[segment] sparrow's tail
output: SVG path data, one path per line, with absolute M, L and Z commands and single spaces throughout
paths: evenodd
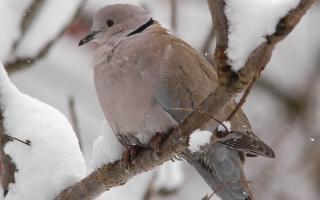
M 191 153 L 190 151 L 184 152 L 182 156 L 194 167 L 212 189 L 214 193 L 218 195 L 222 200 L 253 200 L 253 198 L 247 181 L 243 172 L 242 166 L 242 162 L 240 156 L 242 156 L 240 152 L 227 147 L 222 144 L 216 143 L 209 148 L 200 152 Z

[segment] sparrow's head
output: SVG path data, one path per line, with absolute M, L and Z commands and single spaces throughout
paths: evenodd
M 100 8 L 94 17 L 93 24 L 90 32 L 79 42 L 79 46 L 80 46 L 90 41 L 93 41 L 99 44 L 107 42 L 110 38 L 115 37 L 121 37 L 130 35 L 135 33 L 135 31 L 139 31 L 138 29 L 146 25 L 150 25 L 153 21 L 149 12 L 138 6 L 126 4 L 116 4 L 114 5 L 110 5 Z

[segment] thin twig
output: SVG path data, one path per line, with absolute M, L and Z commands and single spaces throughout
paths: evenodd
M 177 16 L 178 18 L 177 7 L 178 9 L 177 2 L 178 4 L 177 0 L 170 0 L 171 16 L 171 21 L 170 19 L 171 25 L 171 30 L 174 32 L 178 31 L 177 30 Z
M 4 65 L 8 73 L 9 74 L 26 68 L 29 67 L 37 61 L 41 59 L 46 56 L 53 45 L 54 44 L 58 41 L 70 25 L 78 16 L 83 7 L 88 0 L 82 0 L 70 21 L 62 28 L 58 34 L 54 37 L 37 52 L 37 54 L 31 57 L 21 57 L 17 58 L 13 61 L 8 62 Z
M 216 72 L 218 70 L 214 64 L 213 60 L 213 56 L 209 55 L 212 53 L 209 52 L 210 48 L 210 46 L 215 37 L 215 31 L 213 27 L 211 27 L 210 30 L 207 35 L 206 38 L 205 38 L 201 48 L 200 48 L 202 53 L 206 59 L 210 64 L 213 68 L 215 68 Z
M 6 135 L 4 136 L 8 138 L 8 140 L 14 140 L 22 143 L 28 146 L 31 146 L 31 141 L 27 139 L 27 140 L 24 141 L 15 137 L 8 135 L 4 134 Z
M 73 96 L 70 96 L 68 100 L 68 104 L 70 116 L 70 120 L 74 130 L 76 134 L 76 136 L 78 139 L 79 144 L 81 151 L 83 151 L 81 135 L 79 126 L 78 119 L 75 108 L 75 100 Z
M 157 171 L 154 171 L 150 180 L 148 184 L 148 186 L 146 190 L 142 199 L 145 200 L 151 200 L 152 198 L 153 196 L 154 198 L 155 193 L 154 188 L 154 184 L 156 179 L 156 175 Z
M 26 32 L 30 26 L 45 1 L 43 0 L 33 0 L 33 1 L 25 11 L 24 10 L 22 21 L 21 19 L 20 26 L 20 35 L 15 41 L 11 49 L 11 54 L 14 54 L 17 48 L 21 42 Z
M 250 92 L 255 81 L 255 77 L 248 86 L 241 98 L 239 102 L 237 104 L 235 109 L 230 114 L 227 118 L 226 121 L 230 121 L 237 111 L 242 107 L 246 100 L 246 99 L 248 96 Z
M 214 40 L 215 36 L 215 31 L 213 27 L 211 27 L 203 43 L 201 48 L 201 52 L 205 55 L 206 58 L 210 58 L 212 56 L 208 56 L 209 54 L 209 52 L 208 52 L 210 48 L 211 42 Z

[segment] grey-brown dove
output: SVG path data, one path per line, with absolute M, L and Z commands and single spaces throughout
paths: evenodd
M 93 60 L 95 85 L 98 98 L 107 120 L 121 143 L 128 148 L 135 145 L 144 146 L 148 145 L 152 137 L 157 133 L 165 133 L 170 129 L 177 127 L 191 112 L 179 111 L 171 108 L 185 108 L 194 109 L 217 87 L 217 80 L 216 73 L 211 65 L 195 50 L 185 42 L 170 34 L 157 22 L 153 20 L 149 12 L 137 6 L 125 4 L 117 4 L 103 7 L 95 15 L 91 32 L 79 42 L 80 46 L 92 40 L 98 44 Z M 231 119 L 232 129 L 243 132 L 244 136 L 236 140 L 229 140 L 223 143 L 217 143 L 199 152 L 192 153 L 188 150 L 183 153 L 183 157 L 192 164 L 214 191 L 224 200 L 236 200 L 253 199 L 242 169 L 245 155 L 260 155 L 274 158 L 273 150 L 252 133 L 248 120 L 241 110 Z M 235 104 L 232 102 L 226 109 L 232 110 Z M 213 120 L 209 127 L 216 127 L 217 123 Z

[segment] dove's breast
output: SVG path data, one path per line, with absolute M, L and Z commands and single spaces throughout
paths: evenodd
M 157 101 L 155 97 L 155 91 L 159 83 L 158 70 L 161 63 L 159 59 L 165 48 L 159 46 L 154 52 L 150 52 L 151 47 L 146 44 L 136 44 L 131 41 L 122 41 L 113 50 L 104 55 L 104 61 L 96 65 L 94 69 L 94 73 L 95 85 L 98 97 L 106 118 L 115 133 L 124 145 L 144 144 L 148 142 L 153 135 L 157 132 L 165 132 L 169 129 L 177 126 L 177 122 L 165 111 Z

